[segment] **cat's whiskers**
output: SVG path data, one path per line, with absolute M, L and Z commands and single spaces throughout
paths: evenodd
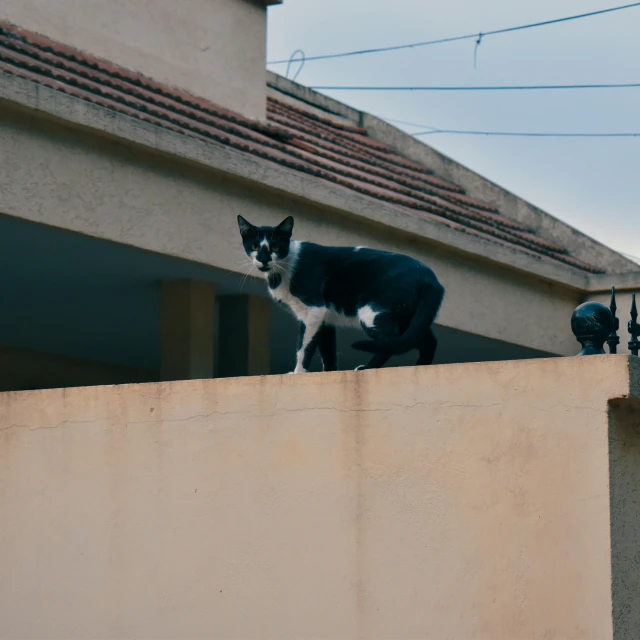
M 292 271 L 293 265 L 286 259 L 281 262 L 274 263 L 278 266 L 282 274 L 283 272 L 291 281 L 293 278 Z
M 255 264 L 251 263 L 249 263 L 249 269 L 245 274 L 241 281 L 240 286 L 240 291 L 242 291 L 246 282 L 246 281 L 256 268 Z M 245 265 L 246 267 L 246 263 L 245 261 Z
M 287 269 L 284 265 L 280 264 L 278 267 L 278 271 L 289 288 L 294 283 L 294 279 L 291 271 Z
M 225 267 L 221 267 L 221 270 L 224 272 L 223 275 L 226 278 L 231 277 L 238 276 L 238 271 L 241 267 L 243 272 L 245 267 L 247 266 L 247 260 L 234 260 L 235 269 L 230 269 Z
M 273 265 L 273 269 L 278 273 L 285 276 L 290 280 L 291 278 L 291 274 L 287 270 L 282 263 L 274 263 Z

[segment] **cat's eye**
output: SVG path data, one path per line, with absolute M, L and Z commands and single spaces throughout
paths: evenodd
M 259 247 L 257 244 L 253 244 L 255 245 L 252 245 L 251 249 L 253 250 L 251 251 L 258 251 Z
M 278 245 L 274 244 L 272 244 L 271 247 L 271 251 L 273 252 L 277 252 L 278 248 Z

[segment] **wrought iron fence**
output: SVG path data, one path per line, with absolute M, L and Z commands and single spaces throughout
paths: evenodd
M 576 308 L 571 319 L 571 328 L 577 340 L 582 346 L 579 356 L 606 354 L 603 344 L 607 343 L 611 354 L 616 354 L 620 339 L 618 332 L 620 328 L 620 321 L 617 315 L 616 292 L 613 286 L 610 307 L 598 302 L 586 302 Z M 640 327 L 636 302 L 635 292 L 632 296 L 632 303 L 630 313 L 631 318 L 626 326 L 632 339 L 628 343 L 628 348 L 631 354 L 637 357 L 640 347 Z

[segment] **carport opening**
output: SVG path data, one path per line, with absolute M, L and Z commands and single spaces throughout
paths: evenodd
M 221 269 L 0 215 L 0 297 L 3 311 L 0 315 L 0 391 L 162 381 L 168 377 L 162 360 L 179 359 L 171 379 L 279 374 L 293 370 L 298 329 L 296 320 L 285 310 L 269 300 L 264 281 Z M 522 347 L 436 325 L 439 346 L 435 363 L 520 359 L 550 355 Z M 209 297 L 187 292 L 168 308 L 176 317 L 167 324 L 162 302 L 163 285 L 174 283 L 204 283 L 213 292 Z M 354 329 L 338 329 L 338 369 L 352 370 L 366 359 L 366 355 L 352 350 L 350 344 L 361 335 Z M 416 352 L 392 359 L 388 366 L 414 365 Z M 211 305 L 211 309 L 200 310 L 208 325 L 197 327 L 198 305 Z M 320 359 L 316 354 L 310 370 L 321 371 Z M 200 330 L 200 347 L 195 332 Z M 187 364 L 180 358 L 192 358 Z

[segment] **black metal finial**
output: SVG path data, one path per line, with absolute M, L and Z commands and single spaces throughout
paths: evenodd
M 578 356 L 595 355 L 605 355 L 604 344 L 614 329 L 614 319 L 611 310 L 603 304 L 596 302 L 586 302 L 576 308 L 571 319 L 571 328 L 577 340 L 583 346 Z
M 615 291 L 615 287 L 612 288 L 610 307 L 609 306 L 614 322 L 613 330 L 607 339 L 610 353 L 615 355 L 617 352 L 617 345 L 621 342 L 617 332 L 619 330 L 620 322 L 616 315 L 617 309 Z
M 638 313 L 636 303 L 636 296 L 634 292 L 632 296 L 631 319 L 628 324 L 628 330 L 631 335 L 631 340 L 628 344 L 628 348 L 632 355 L 637 356 L 640 348 L 640 341 L 637 339 L 640 335 L 640 324 L 637 323 Z

